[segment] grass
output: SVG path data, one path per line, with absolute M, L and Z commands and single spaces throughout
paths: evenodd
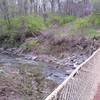
M 1 25 L 0 30 L 0 41 L 1 39 L 0 43 L 1 42 L 0 44 L 6 47 L 6 46 L 11 47 L 19 45 L 25 41 L 25 37 L 27 33 L 32 33 L 33 35 L 45 28 L 45 25 L 42 17 L 38 16 L 34 16 L 36 15 L 32 16 L 21 16 L 15 17 L 10 19 L 10 24 L 9 26 L 7 25 L 5 20 L 1 19 L 0 20 L 0 27 Z
M 33 48 L 33 46 L 37 45 L 39 42 L 40 41 L 36 40 L 30 39 L 32 40 L 29 40 L 25 42 L 21 45 L 21 49 L 22 48 L 29 51 Z
M 10 19 L 10 25 L 6 24 L 6 21 L 1 18 L 0 21 L 0 42 L 1 46 L 8 47 L 18 46 L 19 47 L 23 47 L 24 49 L 31 50 L 33 46 L 37 44 L 38 42 L 33 40 L 29 41 L 25 41 L 27 37 L 26 38 L 26 34 L 33 33 L 31 34 L 35 34 L 37 33 L 43 29 L 47 28 L 48 29 L 48 26 L 53 25 L 58 24 L 56 25 L 62 26 L 66 24 L 68 25 L 68 23 L 71 24 L 71 28 L 69 34 L 76 33 L 77 35 L 80 31 L 81 34 L 84 34 L 90 37 L 99 36 L 100 32 L 99 34 L 94 27 L 97 26 L 99 27 L 100 25 L 100 15 L 95 13 L 92 14 L 92 15 L 85 17 L 77 18 L 73 16 L 60 16 L 56 14 L 51 14 L 53 13 L 49 14 L 48 15 L 47 22 L 44 22 L 43 18 L 39 16 L 34 15 L 28 16 L 18 16 Z M 61 30 L 61 36 L 63 32 Z M 67 28 L 69 26 L 66 26 L 66 30 Z M 47 26 L 45 25 L 49 25 Z M 59 35 L 58 33 L 57 35 Z
M 89 17 L 85 17 L 83 18 L 78 18 L 74 23 L 76 29 L 79 29 L 84 28 L 88 26 L 89 26 Z
M 12 25 L 10 26 L 15 26 L 13 27 L 18 28 L 25 27 L 25 31 L 38 31 L 44 28 L 45 26 L 44 22 L 42 17 L 36 16 L 22 16 L 20 17 L 16 17 L 11 19 L 11 23 Z
M 49 25 L 56 24 L 63 25 L 73 21 L 77 18 L 73 16 L 62 16 L 55 14 L 50 13 L 49 15 L 48 13 L 48 19 L 47 24 Z
M 89 18 L 89 21 L 91 24 L 100 26 L 100 14 L 97 14 L 96 13 L 92 14 Z
M 72 30 L 72 34 L 77 34 L 75 35 L 79 34 L 84 36 L 84 35 L 90 38 L 96 37 L 100 36 L 100 32 L 97 32 L 97 28 L 96 27 L 100 28 L 100 15 L 95 13 L 93 13 L 93 14 L 89 16 L 83 17 L 77 19 L 73 22 L 73 26 L 71 32 Z
M 88 29 L 86 33 L 87 36 L 91 38 L 98 37 L 100 37 L 100 32 L 96 32 L 98 31 L 95 29 Z
M 10 24 L 7 23 L 7 20 L 5 20 L 1 18 L 0 21 L 0 38 L 1 42 L 0 40 L 1 43 L 0 44 L 5 47 L 10 47 L 17 46 L 19 47 L 22 43 L 23 45 L 23 47 L 24 48 L 30 49 L 32 48 L 31 46 L 35 43 L 29 42 L 31 43 L 27 42 L 29 43 L 25 42 L 25 40 L 25 37 L 27 33 L 37 34 L 36 33 L 37 31 L 37 33 L 43 29 L 45 29 L 47 24 L 48 24 L 48 26 L 55 24 L 63 25 L 67 23 L 71 22 L 75 20 L 75 17 L 71 16 L 61 16 L 54 14 L 48 14 L 48 18 L 47 22 L 44 22 L 43 18 L 39 16 L 35 15 L 31 16 L 33 15 L 27 16 L 19 16 L 8 19 L 10 20 Z M 23 43 L 24 41 L 25 43 L 24 44 Z

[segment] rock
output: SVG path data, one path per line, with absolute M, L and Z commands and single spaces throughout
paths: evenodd
M 11 95 L 14 95 L 16 93 L 13 91 L 11 91 Z
M 59 76 L 58 75 L 54 75 L 54 77 L 58 78 Z
M 0 52 L 3 52 L 4 50 L 4 48 L 0 48 Z
M 12 52 L 12 50 L 13 49 L 9 48 L 5 51 Z
M 9 52 L 7 51 L 3 51 L 2 54 L 9 54 Z
M 19 55 L 20 53 L 20 56 L 23 52 L 23 50 L 24 49 L 20 48 L 15 50 L 15 54 Z
M 6 94 L 6 88 L 4 87 L 5 88 L 1 88 L 0 91 L 0 96 L 5 96 Z
M 4 72 L 4 70 L 0 70 L 0 74 L 3 74 Z
M 70 70 L 66 70 L 66 75 L 70 75 L 73 71 L 72 69 Z
M 37 58 L 37 56 L 32 56 L 32 60 L 36 60 Z
M 74 65 L 73 63 L 69 63 L 66 65 L 72 68 Z
M 52 73 L 51 73 L 47 76 L 52 76 L 54 74 Z
M 36 60 L 37 58 L 37 56 L 29 55 L 25 56 L 25 59 L 28 60 Z

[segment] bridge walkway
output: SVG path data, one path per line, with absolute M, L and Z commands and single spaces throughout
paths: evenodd
M 100 49 L 98 49 L 92 56 L 83 63 L 81 65 L 77 66 L 77 67 L 73 73 L 67 78 L 66 79 L 59 87 L 58 85 L 58 88 L 53 91 L 45 100 L 100 100 L 100 86 L 97 85 L 100 83 Z M 97 88 L 95 87 L 98 87 L 98 92 L 97 89 Z M 97 95 L 96 92 L 96 90 L 97 91 Z

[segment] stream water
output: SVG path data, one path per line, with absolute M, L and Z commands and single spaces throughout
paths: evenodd
M 41 70 L 41 73 L 47 78 L 54 81 L 59 84 L 64 80 L 66 76 L 66 72 L 62 69 L 58 69 L 55 67 L 53 66 L 55 65 L 51 65 L 43 62 L 38 62 L 30 60 L 26 60 L 22 58 L 12 57 L 5 55 L 0 55 L 0 65 L 2 65 L 3 69 L 5 66 L 5 70 L 8 70 L 6 71 L 11 70 L 9 69 L 15 65 L 19 66 L 19 67 L 23 65 L 23 66 L 26 65 L 29 67 L 29 70 L 32 66 L 33 68 L 37 67 L 37 69 Z
M 66 72 L 62 69 L 58 69 L 54 67 L 54 65 L 47 64 L 42 62 L 37 62 L 29 60 L 24 60 L 26 59 L 15 57 L 11 57 L 6 55 L 2 55 L 1 53 L 0 58 L 0 100 L 44 100 L 44 98 L 48 95 L 64 80 L 66 76 Z
M 56 59 L 56 62 L 58 64 L 63 64 L 58 67 L 54 64 L 44 62 L 40 60 L 33 60 L 25 59 L 25 57 L 20 57 L 10 56 L 2 54 L 0 54 L 0 100 L 43 100 L 59 85 L 65 78 L 69 76 L 74 69 L 74 64 L 80 64 L 87 59 L 90 55 L 83 53 L 75 53 L 70 56 L 63 59 Z M 55 60 L 54 58 L 50 56 L 52 60 L 53 61 Z M 45 58 L 48 59 L 48 58 L 49 57 Z

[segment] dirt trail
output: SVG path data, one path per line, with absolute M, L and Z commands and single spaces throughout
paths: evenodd
M 98 74 L 97 77 L 95 88 L 93 100 L 100 100 L 100 67 L 97 69 L 99 70 L 96 70 Z M 100 63 L 98 64 L 98 62 L 95 66 L 100 66 Z M 98 57 L 97 61 L 99 61 L 100 62 L 100 57 L 99 59 Z M 99 55 L 98 54 L 98 56 L 99 56 Z
M 95 95 L 93 100 L 100 100 L 100 83 L 97 88 L 96 95 Z

